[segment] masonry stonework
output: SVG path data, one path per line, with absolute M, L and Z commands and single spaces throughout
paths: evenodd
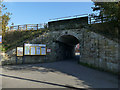
M 39 43 L 44 44 L 45 44 L 48 46 L 46 47 L 51 49 L 51 53 L 47 53 L 47 55 L 45 56 L 30 56 L 18 57 L 17 64 L 28 63 L 35 63 L 50 62 L 62 60 L 69 58 L 74 58 L 74 46 L 76 45 L 70 46 L 71 45 L 66 45 L 66 43 L 63 43 L 59 42 L 59 38 L 65 35 L 67 36 L 67 35 L 75 37 L 79 42 L 80 46 L 80 57 L 79 62 L 86 63 L 102 69 L 107 70 L 114 72 L 118 72 L 118 62 L 119 64 L 118 50 L 119 44 L 116 42 L 108 39 L 103 36 L 90 31 L 90 30 L 83 28 L 79 29 L 63 30 L 51 31 L 47 32 L 49 33 L 45 33 L 42 35 L 33 40 L 32 40 L 28 43 L 35 44 Z M 3 57 L 2 63 L 3 65 L 8 64 L 16 64 L 16 49 L 14 49 L 10 51 Z M 24 58 L 24 63 L 23 61 Z M 23 46 L 22 44 L 21 46 Z M 69 52 L 71 53 L 68 53 Z M 67 53 L 69 54 L 66 54 Z

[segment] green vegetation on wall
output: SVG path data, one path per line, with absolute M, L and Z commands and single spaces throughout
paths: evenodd
M 100 19 L 103 19 L 104 16 L 105 18 L 105 20 L 104 20 L 105 22 L 103 22 L 100 24 L 91 25 L 94 27 L 94 31 L 98 33 L 98 32 L 104 35 L 105 36 L 106 36 L 111 39 L 116 40 L 114 39 L 118 39 L 120 38 L 119 34 L 120 22 L 120 2 L 117 1 L 119 0 L 115 0 L 115 2 L 94 2 L 94 5 L 96 6 L 92 7 L 94 12 L 98 11 L 98 15 L 93 14 L 93 19 L 94 17 L 96 21 Z
M 22 45 L 26 42 L 27 44 L 28 41 L 33 39 L 39 36 L 40 35 L 44 34 L 42 33 L 49 31 L 46 29 L 42 29 L 40 30 L 36 31 L 38 30 L 34 30 L 20 31 L 14 31 L 6 32 L 4 37 L 3 38 L 3 48 L 6 50 L 4 51 L 8 51 L 18 46 Z
M 105 37 L 115 41 L 119 43 L 118 38 L 120 38 L 118 28 L 115 27 L 109 24 L 112 22 L 104 22 L 106 23 L 101 23 L 89 25 L 90 26 L 89 29 L 94 32 L 102 35 L 105 36 Z

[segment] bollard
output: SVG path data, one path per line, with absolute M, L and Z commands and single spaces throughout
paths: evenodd
M 16 55 L 16 65 L 17 63 L 17 59 L 18 59 Z

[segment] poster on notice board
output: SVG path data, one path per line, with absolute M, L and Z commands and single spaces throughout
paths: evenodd
M 41 47 L 41 55 L 46 55 L 46 47 Z
M 40 47 L 36 47 L 36 55 L 40 55 L 40 51 L 41 51 Z
M 23 56 L 23 47 L 17 47 L 17 56 Z

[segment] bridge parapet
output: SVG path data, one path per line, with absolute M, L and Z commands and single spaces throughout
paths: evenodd
M 48 26 L 49 30 L 53 31 L 54 30 L 64 30 L 69 29 L 67 30 L 72 29 L 79 29 L 87 25 L 88 23 L 88 16 L 84 16 L 84 17 L 75 18 L 71 19 L 67 19 L 54 21 L 48 22 Z

